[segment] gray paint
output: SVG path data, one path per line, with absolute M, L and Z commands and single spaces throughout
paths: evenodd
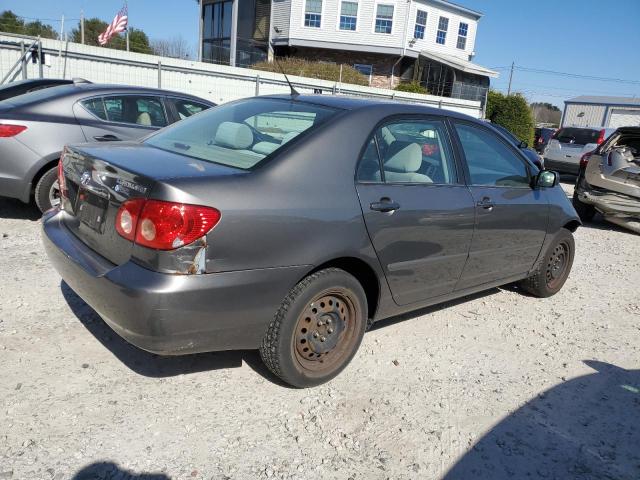
M 127 248 L 113 240 L 111 230 L 101 239 L 76 227 L 76 219 L 66 211 L 48 214 L 43 221 L 45 247 L 53 263 L 67 283 L 121 335 L 146 350 L 171 354 L 239 348 L 255 348 L 287 292 L 309 273 L 329 262 L 349 260 L 367 268 L 376 279 L 378 294 L 373 319 L 378 320 L 527 277 L 537 261 L 540 253 L 562 227 L 579 219 L 559 186 L 548 189 L 495 187 L 490 190 L 468 187 L 463 155 L 454 135 L 453 149 L 460 177 L 457 186 L 357 184 L 353 175 L 363 146 L 379 122 L 400 115 L 447 118 L 489 127 L 466 116 L 447 111 L 400 103 L 317 96 L 300 96 L 298 100 L 342 108 L 343 112 L 322 126 L 291 141 L 277 156 L 250 172 L 193 160 L 179 161 L 179 156 L 134 143 L 117 145 L 73 147 L 74 157 L 65 158 L 65 174 L 73 180 L 89 167 L 99 173 L 110 168 L 115 178 L 126 175 L 148 189 L 144 194 L 151 198 L 213 206 L 223 212 L 221 222 L 206 236 L 206 274 L 170 275 L 153 270 L 171 269 L 167 255 L 195 255 L 184 247 L 162 254 L 139 246 Z M 116 211 L 120 203 L 137 192 L 115 192 L 109 182 L 100 180 L 91 186 L 110 194 L 110 211 Z M 368 203 L 387 195 L 402 205 L 394 214 L 371 211 Z M 475 202 L 490 194 L 496 203 L 494 212 L 479 212 Z M 509 147 L 533 172 L 534 167 L 518 149 Z

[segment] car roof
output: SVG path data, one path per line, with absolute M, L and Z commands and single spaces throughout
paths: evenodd
M 378 108 L 382 110 L 387 110 L 390 114 L 399 113 L 417 114 L 434 115 L 438 116 L 445 115 L 457 118 L 477 121 L 479 120 L 468 115 L 449 110 L 445 108 L 437 108 L 418 103 L 404 102 L 388 99 L 364 98 L 341 95 L 335 95 L 331 94 L 301 95 L 294 96 L 282 94 L 283 95 L 272 95 L 262 96 L 258 98 L 269 98 L 287 100 L 293 100 L 327 107 L 353 111 L 368 108 Z

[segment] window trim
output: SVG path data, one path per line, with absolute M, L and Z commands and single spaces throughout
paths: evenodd
M 373 16 L 372 33 L 378 35 L 393 35 L 396 21 L 397 8 L 395 2 L 391 1 L 386 1 L 382 0 L 384 1 L 375 2 Z M 389 33 L 376 31 L 376 22 L 378 18 L 378 6 L 389 6 L 393 8 L 393 11 L 391 21 L 391 30 Z
M 470 23 L 460 21 L 458 27 L 458 32 L 456 44 L 456 48 L 460 50 L 465 51 L 467 50 L 467 45 L 469 29 Z M 461 29 L 462 25 L 466 25 L 465 34 L 466 35 L 461 35 Z M 462 48 L 459 46 L 461 38 L 462 39 L 464 39 L 465 46 Z
M 360 151 L 354 172 L 354 184 L 369 185 L 410 186 L 439 187 L 458 187 L 467 185 L 464 172 L 458 158 L 455 141 L 457 140 L 452 134 L 452 129 L 448 121 L 448 117 L 440 115 L 428 114 L 396 114 L 385 117 L 377 123 L 367 137 Z M 439 122 L 443 125 L 445 133 L 445 137 L 448 141 L 450 155 L 449 164 L 452 168 L 453 181 L 449 183 L 399 182 L 386 182 L 377 133 L 381 129 L 385 126 L 394 123 L 398 123 L 403 121 L 412 122 Z M 378 162 L 380 170 L 380 181 L 362 181 L 358 179 L 358 171 L 363 159 L 364 154 L 373 136 L 378 156 Z
M 152 93 L 147 94 L 135 93 L 110 93 L 106 94 L 95 95 L 80 99 L 76 102 L 87 112 L 94 118 L 103 123 L 118 125 L 122 125 L 147 129 L 160 129 L 170 125 L 176 122 L 170 122 L 170 117 L 167 110 L 165 102 L 165 96 Z M 109 120 L 104 102 L 104 98 L 116 96 L 122 97 L 125 96 L 135 96 L 152 97 L 157 98 L 162 106 L 167 123 L 164 127 L 156 126 L 141 125 L 136 123 L 121 122 Z M 105 111 L 106 120 L 98 117 L 92 112 L 87 109 L 83 104 L 84 101 L 96 99 L 97 98 L 101 98 L 103 102 L 103 106 Z
M 439 45 L 446 45 L 448 31 L 450 24 L 450 18 L 442 15 L 440 15 L 438 19 L 438 21 L 436 33 L 436 44 Z M 443 18 L 447 20 L 447 25 L 446 30 L 442 30 L 440 27 L 440 22 Z M 442 31 L 444 34 L 444 38 L 442 43 L 438 42 L 439 35 Z
M 336 30 L 341 32 L 354 33 L 359 32 L 360 28 L 360 20 L 361 6 L 359 0 L 339 0 L 338 5 L 337 17 L 336 22 Z M 342 4 L 345 2 L 350 3 L 354 3 L 357 5 L 357 9 L 355 17 L 356 21 L 355 30 L 344 29 L 340 28 L 342 13 L 341 15 L 342 8 Z M 348 17 L 353 17 L 352 15 Z
M 474 122 L 457 118 L 450 118 L 449 119 L 451 126 L 452 137 L 456 151 L 456 155 L 460 160 L 465 179 L 465 184 L 469 187 L 491 188 L 504 189 L 533 190 L 533 181 L 535 177 L 532 172 L 528 159 L 524 155 L 524 154 L 499 135 L 484 125 Z M 459 136 L 456 128 L 456 124 L 464 125 L 477 128 L 496 136 L 501 143 L 507 147 L 523 164 L 527 172 L 529 184 L 525 186 L 512 186 L 502 185 L 480 184 L 477 185 L 472 182 L 467 160 L 462 143 Z
M 305 25 L 305 17 L 307 13 L 306 6 L 307 0 L 302 1 L 302 28 L 310 29 L 314 30 L 318 30 L 323 28 L 323 20 L 325 16 L 325 4 L 327 0 L 320 0 L 321 4 L 320 21 L 320 25 L 317 27 Z
M 420 8 L 416 9 L 416 14 L 414 26 L 414 33 L 413 38 L 417 39 L 418 40 L 424 40 L 426 34 L 427 28 L 426 29 L 429 16 L 429 12 L 427 10 L 419 9 Z M 425 15 L 425 21 L 424 25 L 418 23 L 418 17 L 419 13 L 424 13 Z M 422 37 L 416 37 L 416 28 L 419 26 L 423 28 Z

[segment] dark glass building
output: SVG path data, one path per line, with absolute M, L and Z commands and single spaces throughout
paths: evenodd
M 200 0 L 201 10 L 201 61 L 236 66 L 249 66 L 261 61 L 267 60 L 269 48 L 269 36 L 271 9 L 271 0 Z

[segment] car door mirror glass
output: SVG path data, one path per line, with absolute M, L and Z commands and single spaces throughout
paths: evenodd
M 556 186 L 559 182 L 559 175 L 556 171 L 544 170 L 538 174 L 536 181 L 536 186 L 541 187 L 550 188 Z
M 522 149 L 527 149 L 529 147 L 528 142 L 524 141 L 526 140 L 521 140 L 518 146 Z

